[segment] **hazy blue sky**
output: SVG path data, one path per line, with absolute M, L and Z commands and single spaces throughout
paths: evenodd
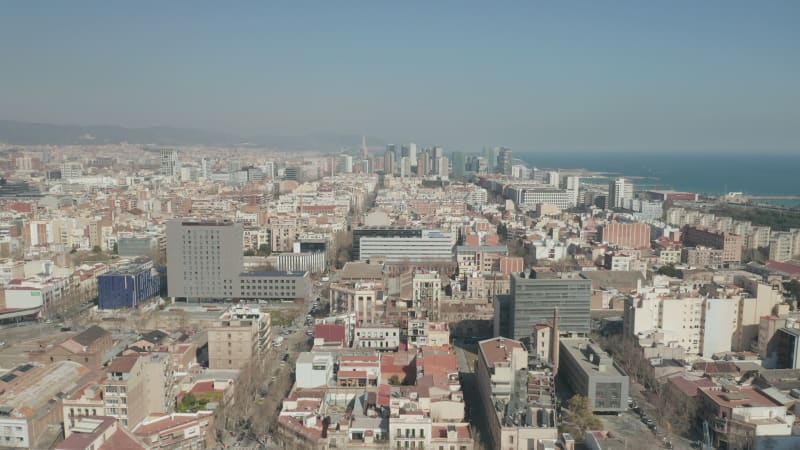
M 0 118 L 55 123 L 193 127 L 244 134 L 299 134 L 322 131 L 365 133 L 398 143 L 409 140 L 471 151 L 487 144 L 507 145 L 517 149 L 800 149 L 800 1 L 688 1 L 482 2 L 348 1 L 216 2 L 22 1 L 5 1 L 0 9 Z

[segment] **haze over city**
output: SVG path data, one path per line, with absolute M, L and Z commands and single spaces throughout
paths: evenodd
M 366 134 L 387 143 L 417 140 L 466 151 L 498 143 L 522 150 L 608 150 L 797 151 L 800 140 L 800 59 L 799 5 L 793 1 L 755 2 L 731 1 L 650 3 L 618 2 L 613 5 L 591 2 L 504 2 L 501 6 L 479 2 L 312 2 L 223 4 L 186 2 L 107 3 L 108 2 L 7 2 L 0 17 L 0 118 L 54 124 L 182 127 L 230 133 L 244 138 L 261 135 L 302 135 L 315 133 Z
M 800 13 L 798 2 L 455 2 L 181 2 L 4 2 L 0 8 L 0 450 L 211 450 L 800 450 Z

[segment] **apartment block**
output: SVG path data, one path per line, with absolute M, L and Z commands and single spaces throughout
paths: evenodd
M 520 341 L 499 337 L 479 342 L 476 377 L 482 403 L 487 419 L 492 448 L 506 450 L 525 450 L 535 448 L 546 448 L 545 444 L 554 445 L 558 434 L 555 409 L 552 401 L 555 387 L 552 377 L 528 370 L 528 353 Z
M 137 426 L 132 433 L 146 445 L 152 448 L 190 449 L 213 449 L 216 441 L 216 433 L 214 427 L 214 413 L 207 411 L 200 411 L 195 413 L 178 413 L 149 418 Z
M 681 249 L 681 258 L 682 262 L 690 266 L 697 267 L 718 267 L 722 265 L 723 261 L 723 250 L 706 247 L 685 247 Z
M 739 263 L 742 259 L 742 252 L 744 245 L 744 238 L 740 235 L 721 231 L 705 227 L 691 226 L 685 226 L 682 231 L 682 237 L 683 243 L 687 246 L 702 246 L 722 250 L 722 263 Z
M 134 437 L 113 417 L 98 415 L 98 416 L 81 418 L 73 424 L 73 433 L 55 447 L 55 450 L 116 450 L 120 449 L 129 450 L 145 450 L 150 448 Z
M 270 314 L 261 312 L 256 308 L 236 306 L 230 309 L 221 315 L 217 324 L 208 329 L 208 341 L 209 369 L 240 369 L 255 358 L 268 347 L 271 337 Z
M 399 348 L 400 342 L 400 331 L 399 327 L 389 325 L 371 324 L 357 324 L 354 329 L 353 348 L 363 348 L 374 349 L 380 351 L 395 351 Z
M 103 382 L 103 395 L 105 414 L 119 420 L 122 425 L 129 429 L 135 428 L 149 413 L 148 406 L 147 385 L 148 381 L 144 366 L 144 359 L 137 356 L 121 356 L 114 359 L 105 370 L 106 376 Z
M 435 272 L 427 273 L 414 273 L 412 281 L 412 300 L 415 308 L 421 316 L 433 319 L 438 318 L 439 304 L 442 295 L 441 280 L 439 274 Z

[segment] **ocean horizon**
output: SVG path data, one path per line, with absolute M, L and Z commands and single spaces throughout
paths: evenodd
M 605 173 L 614 176 L 632 177 L 634 185 L 650 186 L 654 189 L 670 189 L 716 195 L 722 195 L 729 192 L 742 192 L 753 195 L 772 195 L 777 196 L 800 195 L 800 153 L 709 153 L 705 154 L 685 152 L 662 153 L 610 152 L 569 152 L 515 151 L 515 157 L 526 162 L 531 167 L 554 169 L 584 169 L 588 171 Z M 796 205 L 799 201 L 781 201 L 778 203 Z

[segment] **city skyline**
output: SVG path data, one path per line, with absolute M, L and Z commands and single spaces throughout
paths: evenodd
M 689 3 L 659 7 L 625 2 L 612 9 L 594 5 L 507 5 L 503 8 L 484 8 L 478 4 L 343 5 L 252 5 L 234 10 L 177 2 L 133 7 L 89 3 L 41 7 L 24 3 L 9 4 L 0 23 L 0 59 L 9 62 L 0 78 L 5 88 L 0 95 L 0 119 L 43 123 L 137 127 L 167 126 L 230 133 L 238 136 L 337 133 L 374 135 L 388 142 L 431 142 L 451 150 L 476 150 L 485 145 L 505 145 L 520 151 L 555 150 L 613 150 L 796 151 L 800 140 L 800 104 L 793 81 L 798 71 L 797 6 L 791 2 L 754 5 L 727 2 Z

